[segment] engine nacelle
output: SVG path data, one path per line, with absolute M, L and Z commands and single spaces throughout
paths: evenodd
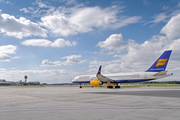
M 111 82 L 110 86 L 113 86 L 115 85 L 112 83 Z M 109 86 L 107 83 L 106 82 L 106 86 Z
M 93 80 L 90 82 L 91 86 L 98 86 L 103 85 L 103 82 L 102 82 L 98 80 Z

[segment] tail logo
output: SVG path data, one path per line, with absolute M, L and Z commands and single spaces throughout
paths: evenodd
M 164 59 L 159 59 L 156 64 L 156 68 L 157 67 L 165 65 L 168 59 L 168 58 Z
M 99 69 L 98 74 L 100 74 L 101 70 L 100 71 Z

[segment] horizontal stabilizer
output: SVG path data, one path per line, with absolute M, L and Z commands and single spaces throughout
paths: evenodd
M 153 75 L 154 76 L 159 76 L 166 75 L 168 71 L 162 71 L 160 72 L 159 72 Z

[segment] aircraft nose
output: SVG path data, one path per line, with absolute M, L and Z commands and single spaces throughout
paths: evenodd
M 75 83 L 79 80 L 79 76 L 75 77 L 72 81 L 74 83 Z
M 75 77 L 72 81 L 72 83 L 75 83 L 76 82 L 76 78 Z

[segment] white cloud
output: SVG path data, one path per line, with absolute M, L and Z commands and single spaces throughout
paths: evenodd
M 37 1 L 34 3 L 35 7 L 31 7 L 19 9 L 21 11 L 32 14 L 33 17 L 41 17 L 41 22 L 39 22 L 40 25 L 48 29 L 52 33 L 59 36 L 64 36 L 75 35 L 80 33 L 84 33 L 92 31 L 97 28 L 100 30 L 107 29 L 116 29 L 129 25 L 129 24 L 138 23 L 141 18 L 140 16 L 132 16 L 119 15 L 125 7 L 124 6 L 120 6 L 114 5 L 110 7 L 102 8 L 98 6 L 92 7 L 87 7 L 82 3 L 83 4 L 79 4 L 74 0 L 64 0 L 60 2 L 65 2 L 67 6 L 61 6 L 57 8 L 50 5 L 46 5 L 48 4 L 48 2 L 44 3 L 40 1 Z M 68 8 L 67 5 L 71 5 Z
M 117 64 L 121 62 L 121 60 L 117 59 L 119 60 L 105 61 L 101 61 L 95 60 L 90 62 L 90 66 L 89 64 L 90 70 L 88 72 L 89 74 L 93 74 L 96 73 L 100 65 L 104 66 L 103 67 L 103 73 L 113 73 L 108 71 L 110 70 L 106 69 L 105 70 L 106 66 L 113 64 Z
M 5 54 L 0 54 L 0 61 L 10 61 L 11 59 L 11 57 L 9 55 Z
M 94 29 L 94 28 L 105 29 L 109 28 L 112 29 L 117 29 L 121 27 L 126 26 L 130 24 L 137 23 L 142 18 L 139 16 L 128 17 L 126 16 L 121 16 L 119 19 L 117 15 L 119 12 L 119 10 L 121 7 L 114 6 L 106 8 L 103 9 L 97 6 L 93 7 L 85 7 L 81 5 L 76 5 L 75 7 L 67 8 L 63 7 L 59 7 L 58 10 L 57 10 L 52 13 L 41 18 L 42 23 L 41 21 L 40 25 L 45 27 L 49 29 L 53 33 L 57 35 L 63 36 L 74 35 L 80 33 L 84 33 L 95 30 Z
M 2 12 L 0 9 L 0 29 L 1 33 L 5 33 L 6 35 L 15 37 L 21 39 L 24 37 L 35 36 L 47 37 L 47 31 L 39 26 L 37 23 L 32 22 L 29 20 L 23 17 L 21 17 L 18 19 L 13 16 L 12 16 L 8 14 L 2 14 Z
M 132 70 L 130 69 L 136 69 L 132 67 L 134 66 L 130 66 L 132 65 L 128 63 L 130 62 L 121 62 L 121 64 L 116 63 L 112 64 L 110 64 L 106 66 L 103 67 L 103 73 L 115 73 L 124 72 L 128 72 Z
M 13 59 L 17 59 L 22 58 L 20 56 L 17 56 L 13 57 Z
M 51 13 L 54 11 L 55 11 L 55 7 L 52 6 L 48 3 L 50 2 L 42 2 L 41 0 L 37 0 L 31 4 L 33 4 L 34 5 L 30 7 L 24 8 L 19 9 L 19 11 L 23 11 L 22 12 L 31 14 L 32 17 L 41 17 Z
M 116 54 L 112 57 L 122 57 L 122 55 L 118 55 Z
M 52 62 L 48 60 L 43 60 L 42 63 L 42 65 L 54 67 L 61 66 L 66 65 L 62 63 L 64 62 L 58 61 Z
M 82 62 L 78 59 L 81 58 L 81 55 L 70 55 L 72 56 L 66 56 L 61 58 L 63 59 L 67 59 L 68 62 Z
M 45 39 L 29 39 L 31 40 L 26 40 L 22 42 L 22 45 L 31 46 L 35 46 L 50 47 L 61 47 L 72 46 L 76 46 L 77 42 L 73 41 L 74 42 L 71 42 L 67 40 L 62 39 L 58 39 L 53 42 L 50 41 Z
M 67 36 L 73 34 L 83 33 L 93 30 L 90 28 L 85 28 L 87 27 L 80 25 L 82 24 L 77 24 L 72 22 L 67 18 L 63 15 L 59 14 L 55 14 L 57 15 L 52 15 L 43 17 L 41 18 L 42 22 L 41 25 L 49 29 L 50 31 L 51 29 L 51 32 L 57 35 L 63 36 Z
M 9 1 L 4 0 L 0 0 L 1 4 L 2 3 L 13 5 L 13 3 Z
M 82 60 L 78 59 L 81 58 L 81 55 L 72 55 L 68 56 L 62 57 L 62 59 L 66 59 L 66 61 L 61 62 L 63 61 L 56 61 L 52 62 L 48 60 L 43 60 L 42 63 L 42 67 L 46 66 L 55 67 L 60 66 L 71 65 L 76 63 L 80 63 L 79 64 L 84 62 L 87 60 Z
M 180 14 L 177 15 L 172 17 L 166 25 L 161 29 L 161 33 L 166 34 L 166 36 L 170 38 L 171 39 L 175 38 L 176 37 L 180 37 L 179 30 L 180 32 Z
M 51 13 L 54 11 L 55 11 L 55 7 L 48 5 L 47 5 L 43 3 L 45 5 L 44 8 L 42 4 L 42 6 L 40 5 L 41 6 L 38 5 L 37 7 L 33 7 L 23 8 L 19 9 L 19 11 L 23 11 L 22 12 L 31 14 L 32 17 L 41 17 Z
M 37 1 L 33 4 L 37 4 L 39 8 L 48 8 L 48 6 L 42 2 L 40 1 L 42 0 L 35 0 Z
M 166 19 L 170 17 L 164 13 L 161 13 L 155 16 L 153 21 L 150 22 L 154 23 L 165 22 L 168 20 Z
M 177 62 L 179 62 L 179 63 L 174 65 L 173 67 L 176 68 L 179 66 L 176 66 L 180 64 L 180 54 L 179 56 L 180 50 L 180 46 L 179 48 L 180 44 L 180 38 L 175 40 L 174 40 L 169 44 L 167 45 L 167 49 L 174 50 L 172 52 L 173 56 L 172 54 L 171 59 L 172 59 Z
M 141 18 L 140 16 L 126 17 L 128 16 L 124 17 L 124 15 L 122 18 L 118 19 L 118 21 L 112 25 L 110 25 L 111 27 L 111 29 L 116 29 L 126 26 L 130 24 L 138 23 Z
M 76 0 L 64 0 L 66 3 L 66 5 L 72 5 L 77 4 Z
M 172 13 L 166 12 L 165 12 L 157 14 L 154 16 L 152 21 L 148 22 L 149 23 L 154 23 L 149 27 L 152 27 L 156 24 L 162 22 L 167 23 L 173 16 L 177 16 L 180 12 L 180 10 L 177 9 L 171 12 Z M 163 8 L 165 9 L 168 7 Z
M 23 8 L 18 10 L 23 11 L 25 12 L 23 13 L 29 13 L 30 12 L 27 8 Z
M 122 50 L 127 47 L 128 43 L 128 42 L 123 40 L 123 38 L 121 34 L 112 34 L 112 35 L 108 37 L 105 41 L 101 41 L 96 45 L 105 50 Z
M 180 1 L 178 4 L 178 7 L 180 7 Z
M 15 52 L 17 48 L 16 46 L 11 45 L 7 45 L 5 46 L 0 46 L 0 61 L 10 61 L 11 59 L 11 57 L 7 54 L 13 54 L 17 53 Z
M 70 21 L 74 21 L 72 22 L 75 23 L 85 26 L 89 28 L 94 27 L 104 27 L 111 23 L 113 23 L 117 21 L 116 17 L 117 11 L 115 10 L 114 12 L 112 8 L 101 9 L 100 7 L 96 6 L 94 7 L 87 7 L 76 9 L 72 14 L 70 18 Z
M 0 54 L 15 54 L 15 51 L 17 47 L 12 45 L 6 45 L 4 46 L 0 46 Z

